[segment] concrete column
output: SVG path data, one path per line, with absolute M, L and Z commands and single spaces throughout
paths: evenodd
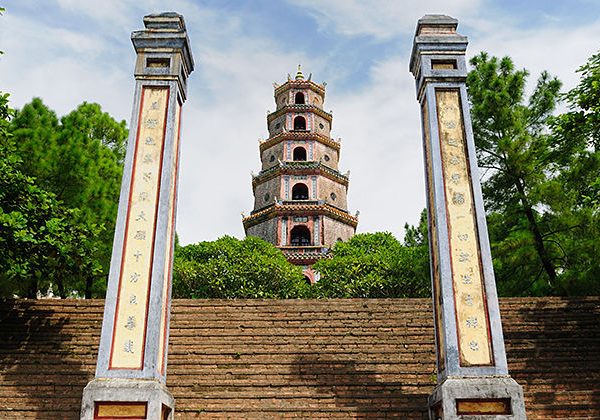
M 136 82 L 128 145 L 123 176 L 95 379 L 84 388 L 81 419 L 115 418 L 173 419 L 174 401 L 165 385 L 171 296 L 171 280 L 175 225 L 181 108 L 186 98 L 188 76 L 195 69 L 183 17 L 175 13 L 162 13 L 144 16 L 145 30 L 133 32 L 131 38 L 137 54 L 135 69 Z
M 474 143 L 465 81 L 467 74 L 465 58 L 467 38 L 455 32 L 459 21 L 444 15 L 426 15 L 418 21 L 409 68 L 416 80 L 417 98 L 421 108 L 426 179 L 434 314 L 436 335 L 438 384 L 429 400 L 431 419 L 483 418 L 488 419 L 526 419 L 522 389 L 508 374 L 502 329 Z

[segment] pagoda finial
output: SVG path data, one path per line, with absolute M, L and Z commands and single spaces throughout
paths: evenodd
M 295 80 L 304 80 L 304 76 L 301 70 L 301 64 L 298 64 L 298 69 L 295 78 Z

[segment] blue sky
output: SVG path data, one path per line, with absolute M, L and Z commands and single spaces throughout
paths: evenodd
M 131 31 L 143 29 L 142 16 L 159 11 L 177 11 L 185 16 L 197 68 L 190 78 L 188 100 L 184 108 L 181 171 L 177 230 L 183 243 L 211 240 L 225 234 L 243 237 L 240 213 L 252 210 L 251 173 L 259 170 L 258 139 L 266 137 L 266 112 L 274 109 L 272 81 L 283 82 L 288 72 L 293 74 L 298 63 L 319 82 L 328 81 L 325 109 L 334 111 L 333 136 L 342 138 L 341 170 L 350 170 L 349 206 L 352 212 L 360 210 L 359 232 L 390 231 L 401 237 L 405 221 L 414 225 L 425 204 L 419 114 L 408 63 L 417 18 L 427 13 L 444 13 L 459 19 L 459 32 L 469 37 L 469 56 L 484 50 L 496 56 L 510 55 L 518 66 L 531 70 L 531 84 L 544 68 L 562 79 L 566 90 L 577 83 L 575 69 L 600 48 L 600 2 L 596 0 L 543 1 L 439 0 L 424 1 L 376 0 L 135 1 L 131 0 L 17 0 L 1 2 L 8 12 L 0 19 L 0 49 L 7 53 L 0 58 L 0 90 L 11 93 L 13 107 L 20 107 L 37 95 L 60 115 L 66 114 L 84 100 L 98 103 L 115 118 L 129 120 L 132 105 L 134 52 L 129 38 Z

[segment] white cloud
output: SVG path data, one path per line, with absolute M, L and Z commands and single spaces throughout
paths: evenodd
M 74 0 L 56 0 L 58 6 L 61 11 L 81 16 L 88 18 L 105 27 L 109 26 L 122 28 L 126 28 L 131 18 L 132 8 L 136 3 L 135 1 L 117 0 L 88 1 Z M 151 1 L 145 1 L 147 9 L 157 2 Z
M 123 96 L 119 97 L 123 92 L 132 90 L 133 85 L 128 72 L 132 66 L 124 67 L 105 59 L 111 53 L 109 47 L 101 37 L 84 32 L 51 27 L 33 19 L 8 14 L 3 17 L 3 29 L 0 35 L 5 55 L 0 58 L 0 79 L 3 83 L 0 88 L 11 93 L 12 104 L 19 107 L 37 95 L 60 115 L 67 113 L 84 101 L 101 103 L 115 118 L 124 119 L 130 117 L 131 97 Z
M 530 84 L 534 84 L 541 72 L 546 69 L 553 75 L 558 77 L 564 83 L 563 88 L 567 90 L 575 86 L 579 79 L 579 75 L 574 71 L 579 67 L 584 64 L 589 57 L 599 50 L 597 35 L 600 31 L 600 18 L 596 22 L 586 25 L 577 27 L 565 26 L 561 27 L 553 26 L 539 27 L 528 29 L 518 29 L 497 24 L 489 24 L 485 32 L 480 32 L 475 36 L 470 37 L 469 51 L 471 55 L 476 54 L 480 51 L 486 51 L 493 55 L 501 57 L 507 55 L 512 57 L 517 68 L 527 68 L 530 73 Z
M 307 12 L 317 20 L 321 29 L 325 31 L 331 31 L 348 36 L 368 35 L 380 39 L 390 38 L 394 36 L 414 33 L 417 20 L 425 14 L 437 13 L 463 17 L 474 13 L 478 10 L 481 0 L 458 0 L 450 2 L 443 0 L 400 1 L 396 0 L 372 0 L 368 1 L 354 0 L 289 0 L 289 2 L 300 7 L 306 8 Z
M 194 242 L 200 239 L 214 239 L 225 234 L 244 237 L 240 212 L 251 212 L 253 203 L 250 173 L 259 170 L 258 139 L 267 136 L 266 125 L 266 110 L 274 108 L 271 80 L 282 80 L 284 75 L 291 70 L 290 64 L 298 61 L 299 57 L 278 52 L 275 46 L 263 40 L 241 40 L 229 48 L 219 49 L 204 46 L 200 48 L 200 74 L 191 83 L 195 83 L 185 110 L 183 125 L 184 131 L 180 179 L 181 183 L 178 214 L 178 230 L 182 243 Z M 304 62 L 311 62 L 308 58 L 300 59 Z
M 188 102 L 184 105 L 181 165 L 177 230 L 183 243 L 214 239 L 224 234 L 243 236 L 240 212 L 250 212 L 253 203 L 250 172 L 259 170 L 258 137 L 266 137 L 266 110 L 274 110 L 272 81 L 282 82 L 298 62 L 318 80 L 329 78 L 326 108 L 334 111 L 333 135 L 342 137 L 341 170 L 351 170 L 349 201 L 350 209 L 361 211 L 359 231 L 388 230 L 400 236 L 405 222 L 417 223 L 420 211 L 425 204 L 419 111 L 415 96 L 413 80 L 406 67 L 416 20 L 428 11 L 437 10 L 459 17 L 471 42 L 468 50 L 472 54 L 484 49 L 495 55 L 512 55 L 518 67 L 528 67 L 534 76 L 545 68 L 565 81 L 568 88 L 576 83 L 577 77 L 573 72 L 596 48 L 600 23 L 577 27 L 540 27 L 530 31 L 515 28 L 508 19 L 498 23 L 496 16 L 487 16 L 476 0 L 453 2 L 451 10 L 440 1 L 418 6 L 393 1 L 365 2 L 339 0 L 324 2 L 309 0 L 297 4 L 316 16 L 323 26 L 340 33 L 340 43 L 355 41 L 353 35 L 369 35 L 376 39 L 395 38 L 404 50 L 384 54 L 358 81 L 356 90 L 343 90 L 339 87 L 347 84 L 347 73 L 324 51 L 312 51 L 310 56 L 284 45 L 276 33 L 260 37 L 248 35 L 248 17 L 232 8 L 226 12 L 181 0 L 167 6 L 185 15 L 197 67 L 189 81 Z M 130 118 L 133 85 L 134 53 L 129 40 L 129 32 L 143 28 L 142 15 L 149 12 L 131 0 L 120 5 L 62 0 L 54 23 L 67 19 L 64 14 L 79 14 L 96 22 L 97 27 L 76 29 L 71 25 L 51 27 L 36 15 L 6 14 L 0 26 L 0 47 L 8 53 L 0 59 L 0 89 L 12 93 L 13 104 L 18 107 L 38 95 L 61 116 L 85 100 L 97 102 L 117 119 Z M 149 5 L 156 11 L 157 1 Z
M 349 206 L 360 210 L 359 232 L 387 230 L 401 237 L 405 222 L 417 223 L 420 212 L 425 205 L 424 196 L 424 185 L 419 112 L 414 90 L 414 80 L 407 70 L 408 64 L 404 59 L 393 58 L 376 64 L 371 70 L 368 83 L 359 91 L 337 92 L 334 85 L 330 90 L 328 106 L 334 109 L 334 131 L 342 136 L 341 167 L 351 169 Z

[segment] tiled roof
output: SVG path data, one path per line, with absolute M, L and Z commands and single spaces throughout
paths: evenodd
M 340 151 L 340 142 L 322 134 L 314 132 L 308 132 L 288 131 L 279 133 L 261 142 L 259 146 L 261 154 L 266 149 L 284 140 L 314 140 Z
M 423 419 L 428 397 L 435 383 L 435 360 L 430 299 L 341 299 L 335 300 L 174 300 L 169 355 L 168 386 L 176 399 L 176 418 L 257 418 L 389 418 Z M 78 419 L 82 389 L 93 376 L 104 302 L 100 300 L 44 300 L 0 302 L 0 418 L 19 419 Z M 600 297 L 582 298 L 520 298 L 500 299 L 509 366 L 512 375 L 524 388 L 529 419 L 580 418 L 600 418 Z
M 288 79 L 285 83 L 275 88 L 275 96 L 279 95 L 283 91 L 293 88 L 300 89 L 309 88 L 319 93 L 323 96 L 325 95 L 325 85 L 316 83 L 310 80 L 296 80 Z
M 249 216 L 241 218 L 245 229 L 255 225 L 278 215 L 291 215 L 300 212 L 307 214 L 324 214 L 349 225 L 356 228 L 358 222 L 358 218 L 325 202 L 316 201 L 286 201 L 276 202 L 270 206 L 254 212 Z
M 269 124 L 276 118 L 284 114 L 293 112 L 300 113 L 312 112 L 322 117 L 331 123 L 333 118 L 332 114 L 323 110 L 323 109 L 311 104 L 288 104 L 267 115 L 267 123 Z
M 295 264 L 306 264 L 310 265 L 313 264 L 320 259 L 331 258 L 331 256 L 328 252 L 328 248 L 317 246 L 287 246 L 285 247 L 278 247 L 283 253 L 286 256 L 287 260 Z
M 262 170 L 259 174 L 252 176 L 252 184 L 254 189 L 259 184 L 267 181 L 277 176 L 285 174 L 297 175 L 312 174 L 317 174 L 322 175 L 347 187 L 349 182 L 349 176 L 342 174 L 337 170 L 330 167 L 324 164 L 320 161 L 280 161 L 279 164 L 268 169 Z

